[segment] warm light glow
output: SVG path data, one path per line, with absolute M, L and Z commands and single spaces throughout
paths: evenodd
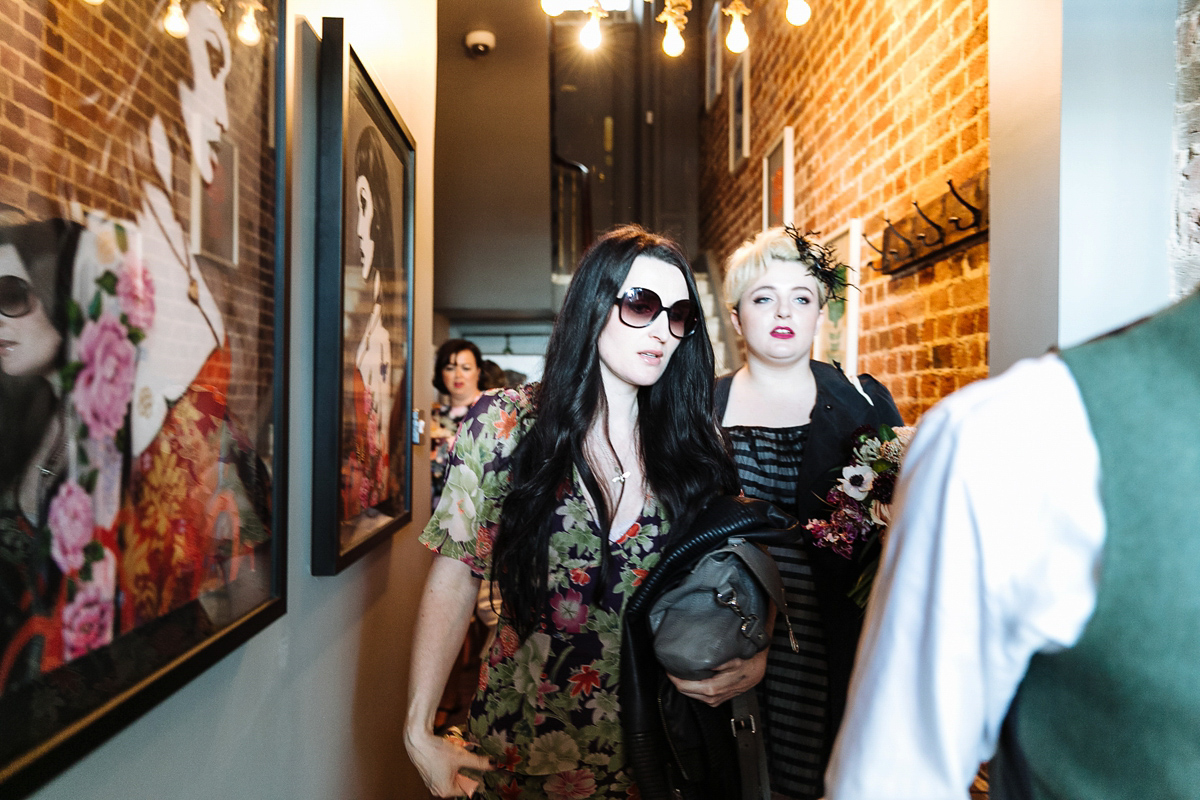
M 599 17 L 593 14 L 582 29 L 580 35 L 580 42 L 582 46 L 590 50 L 595 50 L 601 45 L 601 35 Z
M 552 17 L 556 17 L 562 14 L 566 8 L 563 0 L 541 0 L 541 9 L 548 15 Z
M 810 20 L 812 13 L 811 6 L 804 0 L 788 0 L 788 3 L 785 14 L 787 21 L 794 26 L 802 26 Z
M 734 53 L 741 53 L 745 51 L 749 44 L 749 40 L 741 15 L 733 15 L 731 20 L 730 29 L 726 38 L 726 45 L 729 50 Z
M 104 0 L 84 0 L 89 4 L 96 6 L 103 4 Z
M 677 57 L 682 54 L 685 48 L 685 42 L 677 25 L 673 23 L 667 23 L 666 29 L 662 44 L 663 51 L 670 57 Z
M 165 31 L 173 37 L 182 39 L 186 37 L 189 30 L 189 26 L 184 14 L 179 0 L 171 0 L 170 4 L 163 19 L 163 26 Z
M 237 35 L 239 40 L 244 44 L 252 47 L 257 45 L 261 40 L 261 31 L 257 22 L 254 5 L 247 5 L 244 14 L 237 27 Z

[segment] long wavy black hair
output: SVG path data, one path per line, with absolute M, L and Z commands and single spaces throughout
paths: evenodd
M 597 343 L 632 263 L 640 255 L 653 257 L 681 270 L 691 299 L 699 305 L 697 286 L 687 261 L 675 243 L 635 226 L 624 226 L 604 234 L 582 257 L 550 337 L 543 376 L 535 399 L 536 419 L 513 453 L 511 491 L 505 499 L 493 552 L 493 573 L 503 600 L 502 612 L 522 640 L 537 630 L 547 610 L 550 537 L 561 486 L 572 478 L 572 468 L 577 469 L 598 513 L 602 559 L 598 592 L 607 584 L 611 517 L 607 499 L 585 455 L 585 437 L 593 424 L 607 424 L 606 407 Z M 722 438 L 713 411 L 714 358 L 702 315 L 695 333 L 682 339 L 658 381 L 638 390 L 638 441 L 647 487 L 663 506 L 675 538 L 713 494 L 738 492 L 737 471 Z

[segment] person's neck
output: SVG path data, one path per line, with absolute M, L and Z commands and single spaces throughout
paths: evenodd
M 602 383 L 605 394 L 606 407 L 610 436 L 614 433 L 630 433 L 637 427 L 638 411 L 638 387 L 621 380 L 607 370 L 602 368 Z
M 465 409 L 471 406 L 481 395 L 480 391 L 461 395 L 450 394 L 450 405 L 452 410 L 459 409 Z
M 815 380 L 812 374 L 810 356 L 806 354 L 795 361 L 784 363 L 773 362 L 756 356 L 748 352 L 745 367 L 748 379 L 757 387 L 769 393 L 776 391 L 784 393 L 793 393 L 797 385 L 813 384 Z

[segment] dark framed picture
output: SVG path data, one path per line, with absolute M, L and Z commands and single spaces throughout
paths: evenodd
M 749 63 L 750 50 L 746 50 L 738 56 L 728 79 L 729 127 L 729 168 L 731 172 L 738 168 L 744 159 L 750 155 L 750 86 Z
M 794 135 L 792 126 L 785 126 L 782 134 L 775 144 L 763 158 L 763 229 L 794 223 Z
M 223 136 L 213 166 L 212 180 L 206 182 L 201 178 L 198 166 L 193 166 L 191 221 L 190 237 L 192 253 L 227 267 L 236 267 L 238 258 L 238 223 L 239 187 L 236 178 L 239 171 L 237 143 Z
M 415 142 L 396 110 L 345 40 L 341 18 L 324 18 L 320 53 L 319 96 L 317 279 L 312 572 L 316 575 L 334 575 L 376 546 L 411 519 L 412 302 L 415 164 Z
M 724 47 L 721 40 L 722 24 L 723 16 L 721 2 L 712 2 L 705 32 L 705 111 L 711 110 L 721 92 Z
M 1 94 L 20 99 L 23 142 L 0 141 L 0 158 L 7 164 L 0 217 L 0 704 L 0 797 L 18 798 L 33 791 L 285 613 L 287 278 L 284 259 L 283 90 L 281 83 L 283 2 L 267 0 L 252 12 L 260 37 L 248 44 L 236 35 L 244 8 L 196 1 L 174 8 L 180 15 L 164 28 L 165 3 L 111 0 L 97 6 L 66 0 L 14 0 L 24 26 L 9 33 L 27 59 L 20 73 L 8 73 Z M 225 193 L 246 201 L 225 205 L 225 229 L 197 226 L 195 199 L 222 181 Z M 247 231 L 234 252 L 228 238 L 236 230 Z M 205 247 L 237 258 L 202 258 Z M 211 242 L 197 247 L 197 230 Z

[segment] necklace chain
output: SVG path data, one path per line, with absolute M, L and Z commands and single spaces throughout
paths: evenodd
M 222 344 L 207 313 L 201 305 L 199 297 L 199 286 L 198 281 L 194 275 L 190 259 L 180 255 L 166 227 L 157 212 L 152 201 L 147 200 L 147 205 L 169 248 L 178 263 L 182 265 L 189 282 L 188 287 L 188 298 L 201 314 L 209 328 L 218 346 Z

